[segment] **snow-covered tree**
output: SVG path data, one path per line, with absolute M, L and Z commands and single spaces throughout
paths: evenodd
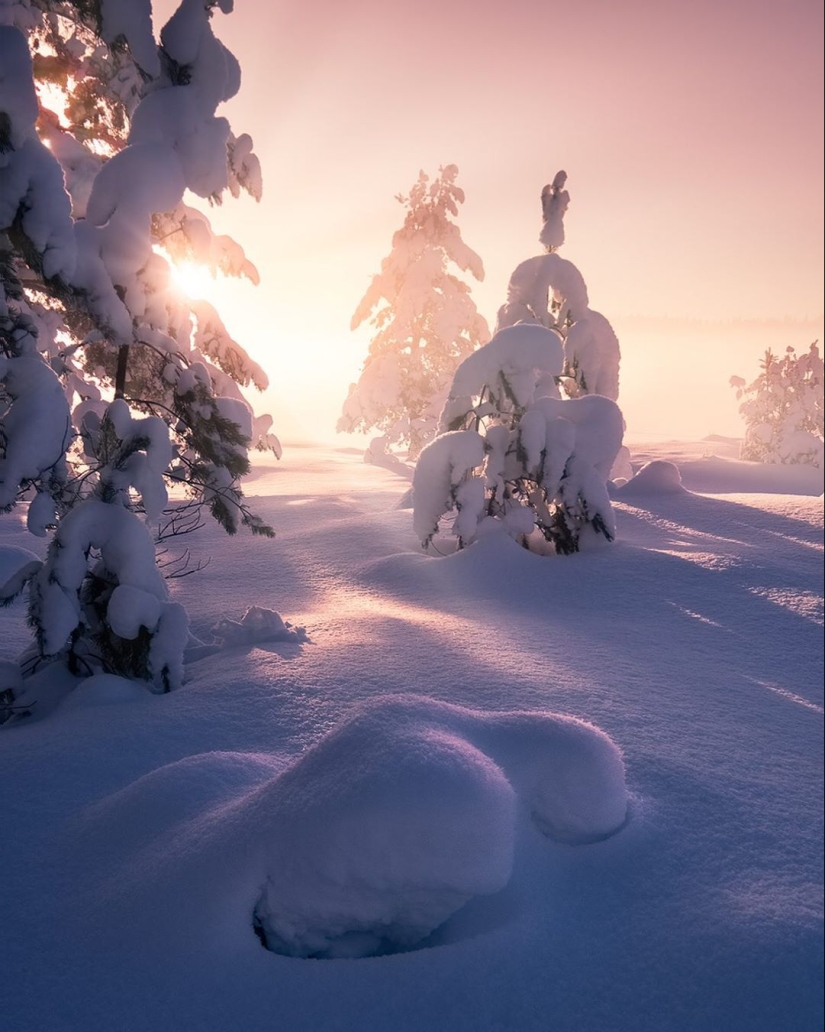
M 545 186 L 541 195 L 543 223 L 539 238 L 547 253 L 527 259 L 514 270 L 509 282 L 506 302 L 498 311 L 496 331 L 520 322 L 537 323 L 557 331 L 562 336 L 564 348 L 563 387 L 569 397 L 597 394 L 616 400 L 619 392 L 619 343 L 611 325 L 603 315 L 591 309 L 586 284 L 577 266 L 555 253 L 565 240 L 564 217 L 569 204 L 569 192 L 564 188 L 568 176 L 561 170 L 550 184 Z
M 488 530 L 499 526 L 528 548 L 544 552 L 549 544 L 556 552 L 568 554 L 579 549 L 583 534 L 603 535 L 609 541 L 615 536 L 615 523 L 605 484 L 622 444 L 624 422 L 616 402 L 598 395 L 562 400 L 556 383 L 563 366 L 563 341 L 558 331 L 526 322 L 499 330 L 487 344 L 466 358 L 456 372 L 436 437 L 421 453 L 413 479 L 414 528 L 425 547 L 438 531 L 442 516 L 455 509 L 452 531 L 463 547 Z
M 431 182 L 423 170 L 408 195 L 396 198 L 407 209 L 403 226 L 393 235 L 392 248 L 357 308 L 350 327 L 354 330 L 368 318 L 376 330 L 359 381 L 351 386 L 337 429 L 344 432 L 368 432 L 374 429 L 386 435 L 388 445 L 406 445 L 413 459 L 435 432 L 438 418 L 453 372 L 463 358 L 489 339 L 489 329 L 470 296 L 470 287 L 453 270 L 468 272 L 480 281 L 485 274 L 480 257 L 464 243 L 455 219 L 465 194 L 456 184 L 458 167 L 447 164 Z
M 156 567 L 153 526 L 180 529 L 179 515 L 169 514 L 168 485 L 187 497 L 190 527 L 204 505 L 230 534 L 242 526 L 269 537 L 273 531 L 246 508 L 239 482 L 248 468 L 248 445 L 280 449 L 267 417 L 256 421 L 239 387 L 267 385 L 265 374 L 231 338 L 214 307 L 189 300 L 173 285 L 169 261 L 192 257 L 224 273 L 258 278 L 239 245 L 212 232 L 208 217 L 182 202 L 185 191 L 213 202 L 242 189 L 260 198 L 260 171 L 249 136 L 235 137 L 216 108 L 240 89 L 240 66 L 211 30 L 214 9 L 230 13 L 234 0 L 183 0 L 155 42 L 150 0 L 0 0 L 0 513 L 27 502 L 29 531 L 51 538 L 45 561 L 26 563 L 0 589 L 0 602 L 8 602 L 27 586 L 37 657 L 59 659 L 79 674 L 102 668 L 145 679 L 161 692 L 180 684 L 187 623 Z
M 806 353 L 797 355 L 793 347 L 787 347 L 783 358 L 768 350 L 760 364 L 761 372 L 750 384 L 737 375 L 731 378 L 746 426 L 741 452 L 742 459 L 772 463 L 803 463 L 823 467 L 823 361 L 815 341 Z

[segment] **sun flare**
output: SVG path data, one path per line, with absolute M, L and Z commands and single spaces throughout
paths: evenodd
M 177 288 L 189 298 L 206 299 L 214 294 L 216 278 L 209 268 L 192 261 L 185 261 L 178 263 L 170 261 L 171 277 L 172 281 Z

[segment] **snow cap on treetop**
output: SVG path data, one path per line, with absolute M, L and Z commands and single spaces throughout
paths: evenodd
M 543 218 L 543 224 L 539 240 L 548 251 L 554 251 L 564 243 L 564 218 L 569 202 L 569 194 L 564 188 L 567 177 L 566 171 L 558 171 L 551 184 L 545 185 L 541 195 Z

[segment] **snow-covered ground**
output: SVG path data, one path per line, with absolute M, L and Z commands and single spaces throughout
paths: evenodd
M 254 507 L 279 532 L 275 542 L 205 530 L 187 543 L 208 567 L 171 585 L 205 647 L 192 648 L 184 687 L 159 697 L 109 677 L 84 683 L 48 718 L 16 722 L 0 730 L 1 1024 L 11 1032 L 337 1030 L 379 1032 L 689 1032 L 807 1032 L 822 1024 L 822 480 L 812 469 L 737 462 L 735 441 L 711 437 L 699 443 L 631 444 L 634 464 L 659 458 L 679 464 L 682 490 L 660 473 L 616 492 L 617 543 L 570 557 L 540 558 L 495 535 L 445 559 L 422 555 L 402 498 L 410 483 L 403 473 L 365 464 L 355 447 L 291 446 L 280 464 L 260 464 L 246 488 Z M 253 926 L 287 952 L 335 933 L 306 919 L 306 906 L 381 911 L 393 891 L 423 928 L 472 897 L 415 949 L 362 959 L 344 956 L 371 948 L 364 936 L 344 937 L 324 960 L 265 951 Z M 528 810 L 559 831 L 554 796 L 537 804 L 531 785 L 545 738 L 582 834 L 547 836 Z M 616 834 L 599 837 L 624 811 L 624 789 L 607 739 L 577 723 L 533 720 L 522 748 L 518 719 L 465 711 L 565 713 L 600 727 L 624 752 L 630 816 Z M 603 811 L 598 815 L 564 777 L 599 754 Z M 3 653 L 16 654 L 28 637 L 21 603 L 0 614 Z M 0 521 L 0 557 L 33 542 L 15 514 Z M 279 611 L 292 627 L 259 613 L 237 628 L 250 605 Z M 383 696 L 400 694 L 451 703 L 453 709 L 415 700 L 380 704 Z

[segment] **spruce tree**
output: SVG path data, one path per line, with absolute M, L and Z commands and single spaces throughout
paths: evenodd
M 258 276 L 237 243 L 213 233 L 207 216 L 182 202 L 185 190 L 216 204 L 227 191 L 260 197 L 260 169 L 249 136 L 236 137 L 215 109 L 240 88 L 240 66 L 211 30 L 215 8 L 229 14 L 233 0 L 184 0 L 155 41 L 149 0 L 21 0 L 0 6 L 0 513 L 24 504 L 31 533 L 50 538 L 45 560 L 26 563 L 0 588 L 0 602 L 8 602 L 27 587 L 36 661 L 63 660 L 77 675 L 103 669 L 147 680 L 160 692 L 180 684 L 187 618 L 171 600 L 155 560 L 154 535 L 159 524 L 169 533 L 197 525 L 204 507 L 231 534 L 241 526 L 270 537 L 274 531 L 247 508 L 240 486 L 252 444 L 280 451 L 267 417 L 255 420 L 239 386 L 266 386 L 266 376 L 227 331 L 214 307 L 188 300 L 171 280 L 170 259 L 195 258 L 226 274 Z M 169 501 L 169 485 L 190 499 L 182 504 Z
M 566 188 L 567 174 L 561 170 L 541 192 L 543 225 L 538 237 L 546 253 L 528 259 L 517 266 L 510 278 L 506 302 L 498 311 L 496 331 L 521 322 L 538 323 L 559 333 L 564 341 L 564 362 L 562 384 L 567 395 L 574 398 L 589 394 L 599 394 L 616 401 L 619 393 L 619 342 L 608 320 L 600 313 L 591 309 L 586 283 L 577 266 L 557 253 L 565 241 L 564 218 L 571 198 Z
M 740 455 L 744 459 L 761 462 L 789 464 L 800 463 L 823 467 L 824 410 L 823 401 L 823 361 L 815 341 L 806 352 L 798 355 L 792 346 L 787 347 L 784 356 L 780 357 L 769 349 L 760 365 L 760 374 L 749 384 L 740 377 L 732 377 L 730 381 L 740 402 L 739 410 L 747 425 Z
M 457 166 L 441 167 L 433 181 L 422 171 L 408 195 L 396 197 L 406 210 L 403 226 L 393 235 L 392 248 L 356 310 L 350 327 L 354 330 L 367 319 L 376 330 L 359 381 L 351 386 L 338 426 L 339 431 L 382 432 L 389 446 L 407 446 L 410 458 L 415 458 L 424 444 L 435 434 L 438 416 L 456 366 L 467 355 L 490 338 L 486 321 L 478 314 L 467 283 L 455 273 L 461 270 L 482 281 L 484 272 L 480 257 L 463 242 L 456 218 L 465 193 L 456 184 Z

